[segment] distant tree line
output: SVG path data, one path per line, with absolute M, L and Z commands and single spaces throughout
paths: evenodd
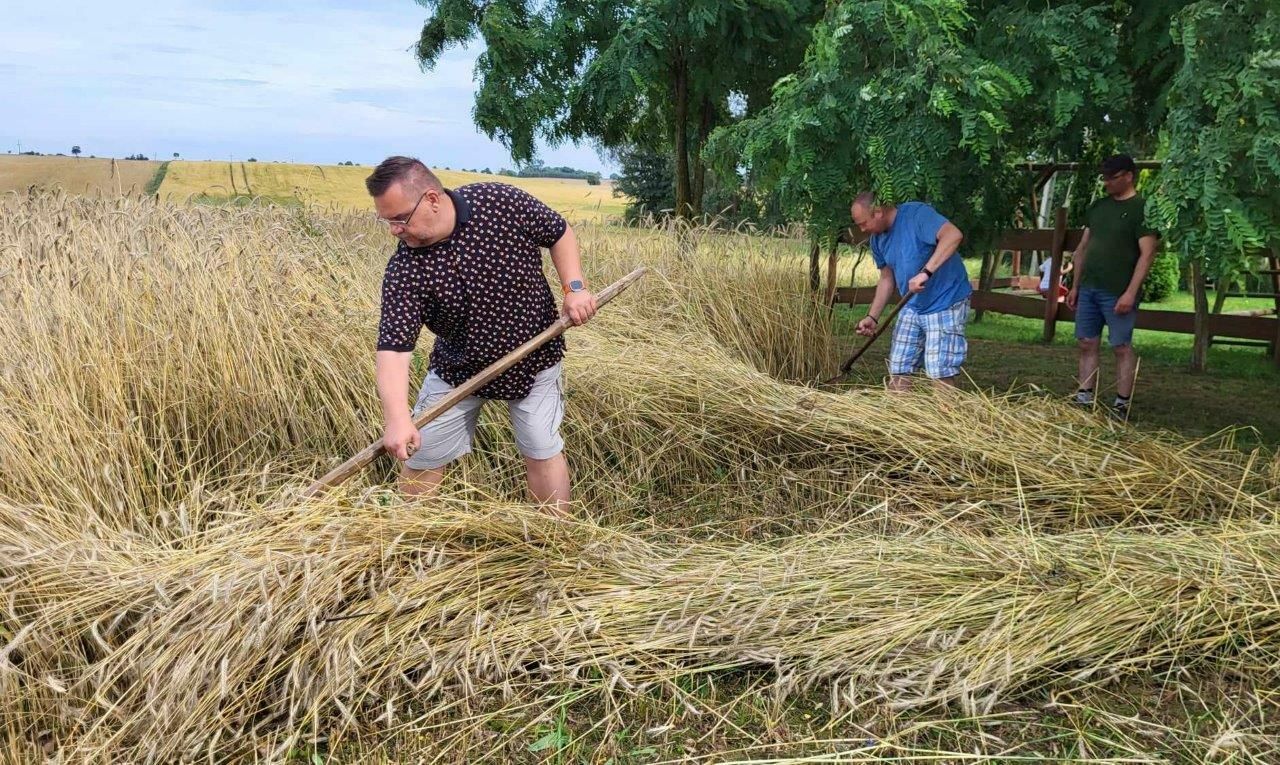
M 501 169 L 498 174 L 514 177 L 535 178 L 564 178 L 585 180 L 590 185 L 599 185 L 601 181 L 601 173 L 582 170 L 568 166 L 548 166 L 539 161 L 535 161 L 521 166 L 519 170 L 513 170 L 506 168 Z

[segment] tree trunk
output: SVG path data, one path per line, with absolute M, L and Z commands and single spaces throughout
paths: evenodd
M 827 287 L 825 297 L 825 301 L 829 308 L 833 308 L 837 286 L 838 276 L 838 257 L 839 239 L 835 238 L 830 241 L 828 248 Z
M 979 290 L 989 291 L 994 278 L 994 275 L 999 259 L 997 252 L 988 249 L 984 254 L 979 277 Z M 973 323 L 981 323 L 984 313 L 983 309 L 979 308 L 974 311 Z
M 1216 315 L 1221 313 L 1227 296 L 1227 293 L 1233 285 L 1229 283 L 1225 283 L 1222 279 L 1215 279 L 1215 297 L 1213 305 L 1209 312 Z M 1213 343 L 1213 335 L 1209 333 L 1206 343 L 1207 347 L 1211 347 Z
M 1191 262 L 1191 277 L 1194 300 L 1194 338 L 1191 362 L 1191 371 L 1202 372 L 1207 369 L 1207 357 L 1209 345 L 1209 310 L 1207 296 L 1204 285 L 1204 277 L 1199 259 L 1195 258 Z
M 815 238 L 811 243 L 810 251 L 809 276 L 809 287 L 811 292 L 815 292 L 819 289 L 820 283 L 820 242 Z
M 688 150 L 688 74 L 687 67 L 682 55 L 678 51 L 674 75 L 674 141 L 675 153 L 676 213 L 678 217 L 685 219 L 690 217 L 692 210 L 692 194 Z
M 695 215 L 700 215 L 704 212 L 703 203 L 705 189 L 706 165 L 702 156 L 711 130 L 713 109 L 710 98 L 704 94 L 701 100 L 698 137 L 693 158 L 693 176 L 691 180 L 691 207 Z M 718 214 L 720 210 L 712 210 L 712 214 Z

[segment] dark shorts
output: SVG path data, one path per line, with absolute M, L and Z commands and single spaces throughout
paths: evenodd
M 1075 337 L 1081 340 L 1100 339 L 1104 324 L 1107 328 L 1109 344 L 1114 348 L 1131 344 L 1138 308 L 1137 304 L 1126 314 L 1116 314 L 1114 308 L 1119 296 L 1102 289 L 1084 287 L 1079 289 L 1075 317 Z

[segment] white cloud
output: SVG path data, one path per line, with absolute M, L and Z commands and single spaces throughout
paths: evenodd
M 88 154 L 121 155 L 139 151 L 167 156 L 176 151 L 189 158 L 238 156 L 318 162 L 374 162 L 391 153 L 417 153 L 433 164 L 454 166 L 501 166 L 513 164 L 503 147 L 478 132 L 471 121 L 476 49 L 449 51 L 431 72 L 421 72 L 411 51 L 428 11 L 409 0 L 284 0 L 268 3 L 245 0 L 178 0 L 160 7 L 134 0 L 104 4 L 79 1 L 61 5 L 13 3 L 0 30 L 0 150 L 22 145 L 56 153 L 79 143 Z M 543 152 L 546 162 L 598 169 L 602 162 L 585 146 Z

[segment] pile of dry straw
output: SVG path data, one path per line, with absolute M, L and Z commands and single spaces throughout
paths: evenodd
M 473 699 L 492 707 L 550 689 L 588 689 L 608 708 L 686 677 L 761 670 L 777 694 L 820 693 L 835 711 L 869 701 L 899 707 L 950 705 L 971 716 L 1050 684 L 1081 683 L 1155 669 L 1227 667 L 1260 679 L 1277 676 L 1280 633 L 1280 469 L 1272 456 L 1131 431 L 1043 399 L 819 389 L 803 384 L 830 372 L 838 356 L 823 309 L 808 302 L 793 261 L 768 240 L 706 233 L 586 231 L 589 272 L 600 284 L 644 262 L 656 272 L 569 339 L 567 438 L 578 491 L 577 521 L 555 521 L 520 503 L 523 476 L 500 411 L 483 421 L 479 449 L 441 497 L 425 505 L 406 504 L 386 490 L 387 466 L 331 497 L 299 504 L 294 492 L 379 433 L 371 366 L 379 277 L 388 243 L 363 218 L 295 210 L 185 208 L 50 195 L 0 200 L 0 579 L 0 707 L 12 752 L 57 751 L 67 760 L 283 757 L 297 742 L 436 724 Z

